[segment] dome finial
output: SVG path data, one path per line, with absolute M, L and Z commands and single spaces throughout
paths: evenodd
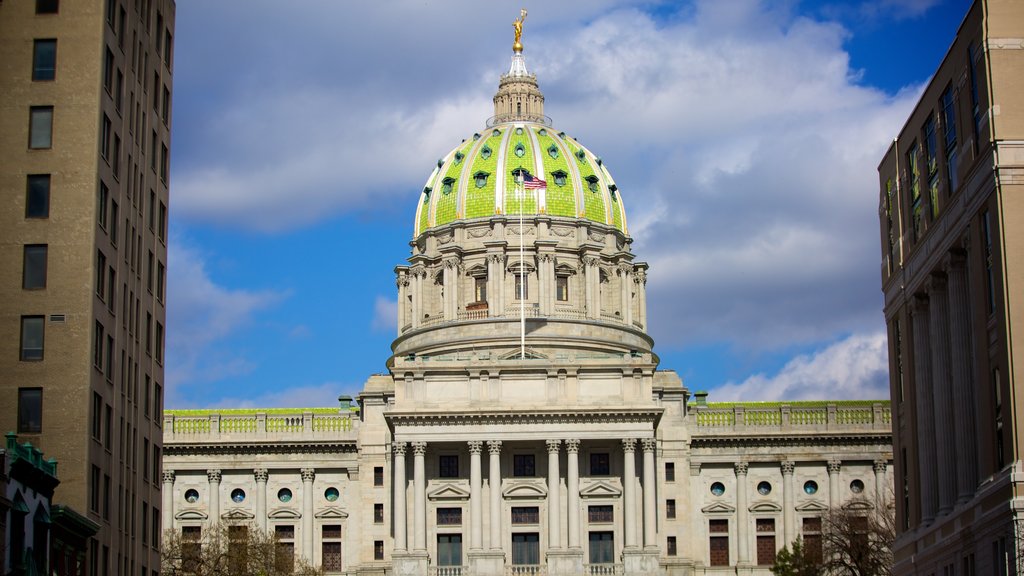
M 519 19 L 515 20 L 513 24 L 515 32 L 515 37 L 513 47 L 514 52 L 520 53 L 524 50 L 521 42 L 522 30 L 523 24 L 527 16 L 527 10 L 522 7 Z

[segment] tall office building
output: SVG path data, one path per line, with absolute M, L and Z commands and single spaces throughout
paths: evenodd
M 61 482 L 53 501 L 81 511 L 101 527 L 89 544 L 89 574 L 156 574 L 159 568 L 161 425 L 170 123 L 175 5 L 173 0 L 2 0 L 0 9 L 0 191 L 0 396 L 0 430 L 12 431 L 58 460 Z
M 1024 293 L 1024 93 L 1024 4 L 1014 0 L 977 0 L 970 9 L 944 59 L 913 112 L 879 165 L 882 277 L 889 344 L 897 499 L 896 574 L 1016 574 L 1021 551 L 1021 428 L 1024 410 L 1017 392 L 1015 359 L 1024 359 L 1021 341 L 1013 342 L 1013 327 L 1024 321 L 1024 303 L 1014 297 Z

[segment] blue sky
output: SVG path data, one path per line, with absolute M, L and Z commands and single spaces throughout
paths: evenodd
M 602 157 L 620 186 L 638 259 L 650 262 L 648 310 L 662 368 L 676 369 L 691 389 L 711 390 L 712 399 L 876 398 L 887 396 L 885 339 L 879 285 L 877 164 L 946 51 L 970 3 L 966 0 L 722 1 L 679 2 L 592 0 L 531 6 L 524 34 L 525 55 L 546 96 L 546 114 Z M 417 194 L 437 159 L 482 126 L 510 55 L 511 25 L 521 5 L 508 2 L 368 2 L 237 0 L 177 0 L 175 48 L 167 369 L 168 407 L 332 405 L 339 394 L 356 394 L 369 374 L 383 372 L 395 332 L 393 267 L 407 258 Z

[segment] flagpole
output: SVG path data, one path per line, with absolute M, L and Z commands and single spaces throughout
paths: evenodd
M 520 204 L 519 211 L 520 261 L 520 288 L 519 292 L 520 303 L 521 337 L 521 359 L 525 360 L 525 302 L 526 292 L 525 275 L 524 252 L 524 223 L 523 214 L 524 208 L 525 186 L 521 168 L 516 179 L 518 189 Z

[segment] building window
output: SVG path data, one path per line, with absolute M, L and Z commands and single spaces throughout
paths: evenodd
M 515 300 L 524 300 L 528 299 L 528 278 L 524 272 L 515 273 Z
M 160 178 L 162 182 L 166 183 L 167 181 L 169 166 L 169 152 L 167 146 L 161 142 L 160 170 Z
M 911 146 L 906 156 L 907 166 L 907 171 L 909 175 L 909 183 L 910 201 L 912 209 L 912 216 L 914 240 L 918 240 L 923 232 L 922 223 L 922 206 L 920 190 L 920 172 L 918 160 L 919 147 L 915 141 Z
M 36 14 L 56 14 L 59 10 L 59 0 L 36 0 L 35 11 Z
M 29 149 L 48 149 L 52 147 L 53 106 L 32 106 L 30 110 L 29 145 Z
M 614 562 L 614 547 L 613 532 L 607 531 L 590 532 L 588 540 L 589 544 L 589 564 L 610 564 Z
M 202 530 L 201 526 L 183 526 L 181 529 L 182 547 L 182 564 L 183 572 L 188 573 L 197 573 L 201 568 L 201 546 Z
M 106 262 L 106 258 L 103 252 L 97 249 L 95 286 L 96 294 L 100 299 L 104 299 L 106 292 L 106 270 L 107 266 Z
M 384 560 L 384 541 L 380 540 L 374 540 L 374 560 Z
M 459 464 L 457 455 L 441 455 L 439 458 L 439 478 L 458 478 L 459 474 Z
M 48 218 L 49 212 L 51 177 L 49 174 L 27 175 L 26 200 L 26 205 L 25 218 Z
M 111 155 L 112 123 L 109 117 L 105 113 L 103 116 L 101 129 L 100 152 L 102 157 L 109 162 Z
M 822 537 L 821 532 L 822 522 L 820 517 L 809 517 L 802 520 L 802 535 L 804 543 L 804 549 L 805 553 L 810 560 L 815 563 L 819 563 L 822 558 Z
M 113 52 L 107 46 L 105 53 L 103 68 L 103 84 L 108 95 L 112 95 L 113 91 L 113 82 L 115 63 Z
M 384 468 L 380 466 L 373 468 L 374 477 L 373 475 L 373 486 L 384 486 Z
M 556 300 L 562 302 L 569 302 L 568 276 L 556 276 Z
M 462 566 L 462 538 L 461 534 L 437 534 L 437 562 L 438 566 Z
M 436 512 L 436 524 L 439 526 L 457 526 L 462 524 L 462 508 L 456 507 L 452 508 L 438 508 Z
M 487 293 L 486 289 L 487 285 L 487 277 L 476 277 L 474 280 L 474 288 L 475 302 L 481 303 L 487 301 Z
M 92 432 L 92 436 L 97 442 L 100 440 L 102 432 L 102 411 L 103 403 L 102 398 L 97 392 L 93 392 L 93 401 L 91 414 Z
M 275 537 L 277 541 L 275 551 L 275 567 L 280 571 L 288 573 L 292 572 L 294 568 L 294 549 L 295 529 L 294 525 L 278 525 L 274 527 Z
M 709 558 L 711 566 L 729 566 L 729 550 L 728 519 L 711 519 L 709 523 Z
M 676 503 L 675 499 L 666 499 L 666 519 L 676 519 Z
M 535 506 L 530 507 L 511 507 L 511 523 L 514 525 L 534 525 L 539 524 L 539 508 Z
M 322 565 L 325 571 L 342 571 L 342 556 L 341 525 L 324 525 L 322 529 Z
M 156 321 L 155 332 L 155 358 L 158 363 L 163 364 L 164 337 L 164 329 L 162 323 Z
M 756 530 L 757 534 L 756 539 L 757 561 L 758 565 L 770 565 L 774 564 L 776 553 L 775 520 L 768 518 L 758 518 L 756 521 Z
M 613 506 L 609 505 L 592 505 L 588 507 L 588 523 L 610 523 L 614 522 L 614 517 Z
M 21 319 L 21 335 L 20 360 L 25 361 L 39 361 L 43 360 L 44 347 L 44 316 L 23 316 Z
M 383 503 L 375 503 L 373 509 L 373 513 L 374 523 L 379 523 L 379 524 L 384 522 L 384 507 Z
M 28 245 L 24 246 L 23 255 L 23 289 L 29 290 L 46 288 L 47 278 L 47 256 L 48 246 L 44 244 L 39 245 Z
M 539 546 L 539 533 L 512 533 L 512 565 L 540 565 Z
M 169 89 L 165 86 L 163 86 L 162 98 L 161 117 L 163 122 L 166 127 L 169 121 L 170 97 L 170 93 Z
M 53 39 L 34 40 L 33 51 L 33 60 L 32 81 L 49 81 L 55 79 L 56 49 L 57 41 Z
M 160 201 L 158 217 L 159 215 L 158 224 L 158 236 L 161 242 L 166 242 L 167 216 L 167 210 L 166 205 Z
M 674 462 L 666 462 L 664 467 L 665 473 L 665 482 L 675 482 L 675 467 Z
M 100 494 L 101 484 L 100 486 L 101 473 L 100 469 L 97 465 L 92 465 L 89 486 L 90 497 L 89 500 L 89 506 L 90 510 L 99 513 L 100 511 Z
M 531 477 L 535 476 L 535 456 L 532 454 L 515 454 L 513 457 L 513 477 Z
M 42 388 L 18 388 L 18 433 L 36 434 L 42 431 Z
M 956 190 L 958 183 L 957 160 L 957 134 L 955 102 L 952 87 L 948 85 L 941 97 L 942 106 L 943 124 L 945 135 L 946 176 L 948 184 L 948 189 L 951 194 Z
M 983 245 L 985 261 L 986 291 L 988 309 L 988 313 L 991 314 L 995 311 L 995 286 L 994 269 L 993 236 L 990 216 L 990 212 L 987 210 L 982 213 L 982 225 Z
M 608 453 L 590 453 L 590 474 L 593 476 L 606 476 L 610 474 L 610 458 Z

